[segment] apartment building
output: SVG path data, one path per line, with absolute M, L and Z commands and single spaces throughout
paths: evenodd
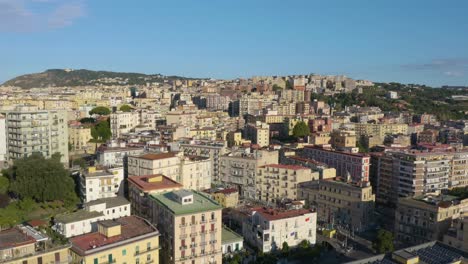
M 442 195 L 421 195 L 419 196 L 402 198 L 398 199 L 398 202 L 395 214 L 395 229 L 396 239 L 403 243 L 414 244 L 427 242 L 435 240 L 442 240 L 445 235 L 451 226 L 452 220 L 460 217 L 468 208 L 468 199 L 460 199 L 454 196 Z
M 304 240 L 309 241 L 311 245 L 316 243 L 316 228 L 317 214 L 311 210 L 305 209 L 288 209 L 290 210 L 266 208 L 252 208 L 242 224 L 243 236 L 246 241 L 252 245 L 257 247 L 263 253 L 279 250 L 283 247 L 285 241 L 289 247 L 294 247 Z
M 361 136 L 366 135 L 371 135 L 380 137 L 384 138 L 386 134 L 405 134 L 405 136 L 408 132 L 408 125 L 406 124 L 383 124 L 361 123 L 356 123 L 354 125 L 356 133 L 356 137 L 360 138 Z
M 211 171 L 211 162 L 208 158 L 197 156 L 184 156 L 181 161 L 180 168 L 180 183 L 182 183 L 185 188 L 195 190 L 203 190 L 211 188 L 212 178 Z
M 56 153 L 61 153 L 61 162 L 68 166 L 68 139 L 67 112 L 64 110 L 39 110 L 37 106 L 23 105 L 19 105 L 11 110 L 2 112 L 6 117 L 6 121 L 7 159 L 11 161 L 29 156 L 33 153 L 41 153 L 44 157 L 49 158 Z
M 180 173 L 180 157 L 178 152 L 170 152 L 166 153 L 149 153 L 137 156 L 132 156 L 128 157 L 128 174 L 131 176 L 137 176 L 148 175 L 161 174 L 166 176 L 178 182 L 181 182 Z
M 270 132 L 268 124 L 257 121 L 256 124 L 246 124 L 244 131 L 246 140 L 247 139 L 251 139 L 252 143 L 259 145 L 261 147 L 265 147 L 269 146 L 270 136 L 269 132 Z
M 374 218 L 375 200 L 375 196 L 372 192 L 372 188 L 369 182 L 353 183 L 337 178 L 331 179 L 323 179 L 299 184 L 298 199 L 303 199 L 308 201 L 310 207 L 316 209 L 317 213 L 317 218 L 320 223 L 335 224 L 339 224 L 347 226 L 356 231 L 365 231 L 372 227 Z
M 119 111 L 111 114 L 110 119 L 110 123 L 112 135 L 113 138 L 119 138 L 121 135 L 129 132 L 139 124 L 138 120 L 139 116 L 138 112 L 134 111 L 130 112 L 125 112 Z
M 269 165 L 261 166 L 258 170 L 256 182 L 257 196 L 258 200 L 269 202 L 276 202 L 285 199 L 289 199 L 296 200 L 298 197 L 298 188 L 300 183 L 306 182 L 319 179 L 319 172 L 314 172 L 309 168 L 296 165 L 270 164 Z
M 68 142 L 71 146 L 73 151 L 86 151 L 88 148 L 88 142 L 92 139 L 91 132 L 91 128 L 89 127 L 85 127 L 81 125 L 74 124 L 70 124 L 68 127 Z
M 277 164 L 279 159 L 278 151 L 262 150 L 256 150 L 251 153 L 231 153 L 220 158 L 220 180 L 225 184 L 235 186 L 239 191 L 240 197 L 255 199 L 257 198 L 256 187 L 256 175 L 259 167 L 269 164 Z
M 189 263 L 222 264 L 222 259 L 221 244 L 222 222 L 221 206 L 203 194 L 198 192 L 187 190 L 179 190 L 175 191 L 152 195 L 151 209 L 153 217 L 152 222 L 155 223 L 161 232 L 162 237 L 161 244 L 162 248 L 161 257 L 161 263 L 176 264 Z
M 345 178 L 349 175 L 353 181 L 357 182 L 364 181 L 369 181 L 369 176 L 370 156 L 365 154 L 357 153 L 351 153 L 335 151 L 329 149 L 313 146 L 305 146 L 300 156 L 304 157 L 308 159 L 312 159 L 326 164 L 331 167 L 336 169 L 337 176 L 341 176 Z
M 331 145 L 332 141 L 331 138 L 330 133 L 325 132 L 322 132 L 318 133 L 314 133 L 309 136 L 309 138 L 308 142 L 313 145 L 319 145 L 317 146 L 326 145 Z
M 96 151 L 98 163 L 103 166 L 119 166 L 117 167 L 124 166 L 127 162 L 128 156 L 134 156 L 144 154 L 145 150 L 143 146 L 137 146 L 129 145 L 125 143 L 109 143 L 111 144 L 101 145 Z
M 339 130 L 331 133 L 331 143 L 333 148 L 341 150 L 348 150 L 356 147 L 356 134 L 352 131 L 339 131 Z
M 97 232 L 90 233 L 74 237 L 70 239 L 71 247 L 70 251 L 72 259 L 72 263 L 94 264 L 117 263 L 159 263 L 159 231 L 147 221 L 134 215 L 113 220 L 105 220 L 97 223 L 98 228 Z
M 390 151 L 379 154 L 374 154 L 373 161 L 373 180 L 378 202 L 392 203 L 399 197 L 417 196 L 456 187 L 463 187 L 468 185 L 468 151 L 464 150 L 458 151 L 441 151 L 437 150 L 433 151 L 401 151 Z
M 184 141 L 179 144 L 180 151 L 184 152 L 184 155 L 188 155 L 205 157 L 210 159 L 211 164 L 211 171 L 212 181 L 217 183 L 221 182 L 219 180 L 220 155 L 221 156 L 227 153 L 226 141 L 213 141 L 196 140 L 192 141 Z
M 332 119 L 328 117 L 325 117 L 321 118 L 317 118 L 311 119 L 308 121 L 308 125 L 311 133 L 330 132 L 332 132 Z
M 0 114 L 0 159 L 0 166 L 2 169 L 7 158 L 7 146 L 6 127 L 6 120 L 4 116 Z
M 239 198 L 239 194 L 237 189 L 233 188 L 220 188 L 218 189 L 212 189 L 204 190 L 204 192 L 208 194 L 218 203 L 224 208 L 234 208 L 238 206 Z
M 124 171 L 123 167 L 117 168 L 105 168 L 99 169 L 95 167 L 89 167 L 88 170 L 80 174 L 79 185 L 80 192 L 81 198 L 85 203 L 95 200 L 105 198 L 115 197 L 118 195 L 123 196 L 124 191 L 123 188 L 124 175 Z
M 53 243 L 50 238 L 46 234 L 27 225 L 19 225 L 9 229 L 0 230 L 0 263 L 11 264 L 23 264 L 27 263 L 32 264 L 52 263 L 61 264 L 65 264 L 70 263 L 69 252 L 70 244 L 66 243 Z
M 128 178 L 129 199 L 130 199 L 132 210 L 136 215 L 143 217 L 147 219 L 152 219 L 150 207 L 150 195 L 182 189 L 183 185 L 163 175 L 146 175 L 144 176 L 133 176 Z
M 464 216 L 463 213 L 460 217 L 452 220 L 452 224 L 448 231 L 447 232 L 443 237 L 443 242 L 446 244 L 466 252 L 468 251 L 468 228 L 464 228 L 468 225 L 468 219 L 465 214 Z

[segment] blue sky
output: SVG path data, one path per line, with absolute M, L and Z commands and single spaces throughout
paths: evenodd
M 248 77 L 255 75 L 279 75 L 317 73 L 322 74 L 343 74 L 355 78 L 377 81 L 396 81 L 406 83 L 420 83 L 438 86 L 444 84 L 468 86 L 468 0 L 433 1 L 429 0 L 380 1 L 376 0 L 327 0 L 321 1 L 267 0 L 172 0 L 168 1 L 148 0 L 127 1 L 119 0 L 0 0 L 0 83 L 24 73 L 39 72 L 51 68 L 68 68 L 153 73 L 199 77 L 229 78 Z

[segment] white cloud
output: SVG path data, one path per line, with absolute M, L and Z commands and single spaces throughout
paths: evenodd
M 0 0 L 0 32 L 23 32 L 40 31 L 55 28 L 59 28 L 71 25 L 75 20 L 85 15 L 85 8 L 83 0 L 8 0 Z M 32 6 L 40 6 L 42 11 L 35 10 Z
M 444 75 L 452 77 L 460 77 L 464 75 L 464 73 L 460 71 L 448 71 L 444 72 Z

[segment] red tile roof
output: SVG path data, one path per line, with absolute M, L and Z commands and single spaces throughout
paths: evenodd
M 163 175 L 146 175 L 142 176 L 130 176 L 128 179 L 129 183 L 132 184 L 142 191 L 146 192 L 154 190 L 160 190 L 177 188 L 181 188 L 184 186 L 183 185 Z M 148 182 L 148 178 L 149 179 L 153 178 L 161 176 L 162 176 L 162 181 L 154 182 Z
M 314 211 L 306 209 L 286 210 L 286 211 L 275 209 L 265 208 L 261 208 L 260 209 L 256 209 L 252 210 L 257 212 L 261 214 L 264 218 L 270 221 L 272 221 L 282 219 L 291 218 L 311 213 Z
M 37 242 L 34 238 L 21 231 L 20 229 L 16 228 L 12 228 L 6 230 L 0 231 L 0 249 L 7 249 L 9 248 L 23 246 L 29 244 Z

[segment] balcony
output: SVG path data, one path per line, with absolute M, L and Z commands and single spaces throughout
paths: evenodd
M 138 251 L 134 253 L 134 256 L 137 256 L 147 254 L 155 251 L 160 250 L 160 247 L 155 247 L 151 248 L 147 248 L 147 250 L 145 251 Z

